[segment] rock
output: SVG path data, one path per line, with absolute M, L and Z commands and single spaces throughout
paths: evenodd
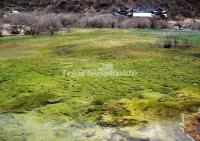
M 200 141 L 200 112 L 194 114 L 187 116 L 189 117 L 186 117 L 185 121 L 184 125 L 185 123 L 185 131 L 195 139 L 195 140 Z
M 88 138 L 90 138 L 94 136 L 95 136 L 95 131 L 89 131 L 85 133 L 84 136 Z
M 29 28 L 25 26 L 19 26 L 8 24 L 3 24 L 0 30 L 0 32 L 1 36 L 5 36 L 18 35 L 24 35 L 25 34 L 25 30 L 26 30 Z
M 51 99 L 47 100 L 47 101 L 49 104 L 53 104 L 58 103 L 62 101 L 62 98 L 55 98 Z
M 152 126 L 150 130 L 151 130 L 150 133 L 151 137 L 150 135 L 150 141 L 195 141 L 185 133 L 179 125 L 180 124 L 173 123 L 175 124 L 167 125 L 156 125 Z

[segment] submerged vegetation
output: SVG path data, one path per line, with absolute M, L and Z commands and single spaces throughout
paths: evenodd
M 43 36 L 32 37 L 28 36 L 0 38 L 0 113 L 13 114 L 19 116 L 23 119 L 34 119 L 37 121 L 49 120 L 62 121 L 75 121 L 81 123 L 93 124 L 105 127 L 141 127 L 154 123 L 181 122 L 181 113 L 190 113 L 198 111 L 200 104 L 200 32 L 188 32 L 188 36 L 196 45 L 191 48 L 173 48 L 169 49 L 153 47 L 148 44 L 157 42 L 157 35 L 165 34 L 165 30 L 155 30 L 133 29 L 129 30 L 115 29 L 76 29 L 69 32 L 62 32 L 53 37 Z M 63 71 L 94 70 L 101 69 L 103 64 L 111 64 L 115 70 L 132 70 L 138 74 L 130 77 L 118 76 L 112 76 L 108 77 L 98 76 L 87 76 L 76 77 L 63 75 Z M 8 130 L 4 127 L 3 134 Z M 0 128 L 2 128 L 1 120 L 0 122 Z

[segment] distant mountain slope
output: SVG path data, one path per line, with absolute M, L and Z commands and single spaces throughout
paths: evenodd
M 198 16 L 200 16 L 200 1 L 198 0 L 16 0 L 4 0 L 4 6 L 7 7 L 12 7 L 10 6 L 21 8 L 28 10 L 36 10 L 34 9 L 50 12 L 81 12 L 88 11 L 91 9 L 98 11 L 106 10 L 108 11 L 112 11 L 113 9 L 114 8 L 122 6 L 131 6 L 154 7 L 158 7 L 160 6 L 165 8 L 169 10 L 170 15 L 175 16 L 180 14 L 187 17 Z
M 5 1 L 5 5 L 16 5 L 26 7 L 30 7 L 28 8 L 35 7 L 43 7 L 43 8 L 50 5 L 54 6 L 58 6 L 60 8 L 66 8 L 66 10 L 71 11 L 80 11 L 86 8 L 94 7 L 95 9 L 104 8 L 110 7 L 114 5 L 116 6 L 117 5 L 130 4 L 128 5 L 134 4 L 136 0 L 16 0 L 3 0 Z

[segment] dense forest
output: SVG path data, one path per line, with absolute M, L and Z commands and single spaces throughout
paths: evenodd
M 16 0 L 4 0 L 4 2 L 1 2 L 0 5 L 1 9 L 3 7 L 8 9 L 12 7 L 23 10 L 45 10 L 51 12 L 84 12 L 92 8 L 98 12 L 101 11 L 111 11 L 115 8 L 122 6 L 137 7 L 161 7 L 166 8 L 169 12 L 169 14 L 173 17 L 177 15 L 188 17 L 200 16 L 200 1 L 198 0 L 146 0 Z

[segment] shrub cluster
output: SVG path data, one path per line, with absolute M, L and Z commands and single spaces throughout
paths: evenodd
M 110 14 L 104 14 L 100 15 L 96 14 L 98 15 L 92 15 L 94 16 L 88 15 L 87 15 L 81 19 L 79 24 L 81 27 L 96 28 L 115 28 L 117 24 L 117 20 Z
M 120 23 L 120 27 L 123 28 L 150 28 L 151 27 L 151 23 L 150 19 L 146 18 L 133 18 L 129 19 Z
M 167 22 L 163 20 L 144 18 L 128 18 L 123 16 L 115 17 L 111 14 L 80 14 L 58 14 L 30 13 L 21 13 L 19 14 L 11 14 L 7 16 L 9 17 L 4 17 L 3 20 L 4 23 L 8 23 L 14 25 L 23 25 L 29 27 L 30 29 L 28 33 L 31 34 L 42 34 L 40 33 L 49 34 L 53 34 L 53 33 L 61 28 L 71 28 L 75 27 L 90 28 L 166 28 L 168 27 Z
M 1 11 L 0 9 L 0 19 L 2 19 L 4 15 L 4 11 Z
M 157 18 L 150 18 L 151 24 L 151 28 L 164 29 L 170 28 L 170 23 L 169 25 L 168 21 Z
M 4 17 L 0 18 L 0 21 L 2 18 L 2 23 L 6 23 L 17 26 L 24 27 L 25 33 L 25 34 L 34 35 L 43 34 L 48 35 L 52 35 L 63 28 L 74 28 L 78 27 L 85 28 L 160 28 L 158 29 L 165 28 L 169 28 L 170 26 L 169 22 L 165 20 L 159 19 L 158 17 L 152 18 L 130 18 L 123 16 L 119 16 L 115 17 L 111 14 L 101 14 L 97 13 L 93 14 L 89 13 L 81 14 L 68 14 L 60 13 L 62 14 L 48 13 L 20 13 L 18 14 L 10 14 L 6 17 Z M 198 23 L 194 23 L 190 25 L 190 28 L 195 29 L 200 29 L 200 24 Z
M 157 28 L 159 29 L 168 28 L 170 27 L 167 21 L 166 20 L 162 20 L 157 18 L 132 18 L 128 19 L 124 21 L 121 22 L 120 25 L 121 28 Z
M 17 26 L 20 26 L 24 27 L 25 33 L 26 34 L 35 35 L 40 34 L 53 35 L 54 33 L 62 28 L 61 23 L 61 22 L 56 14 L 40 14 L 42 15 L 37 14 L 37 15 L 33 13 L 21 13 L 19 14 L 15 14 L 9 15 L 9 16 L 2 19 L 2 22 L 5 23 Z
M 192 43 L 187 33 L 183 33 L 172 31 L 170 31 L 163 35 L 158 37 L 158 39 L 159 39 L 157 43 L 156 43 L 158 47 L 165 48 L 187 48 L 192 47 L 193 44 Z
M 39 17 L 39 24 L 38 22 L 39 27 L 39 31 L 46 34 L 51 35 L 52 35 L 57 31 L 59 31 L 62 27 L 61 22 L 58 17 L 54 14 L 48 14 L 46 15 L 42 15 L 40 19 Z
M 1 22 L 0 24 L 0 38 L 2 35 L 2 27 L 3 29 Z
M 0 17 L 0 38 L 2 36 L 2 32 L 3 26 L 2 19 Z
M 199 22 L 195 22 L 195 23 L 190 24 L 190 28 L 196 30 L 200 30 L 200 23 Z
M 71 28 L 79 26 L 78 25 L 79 19 L 80 21 L 81 16 L 77 14 L 64 14 L 62 13 L 57 15 L 57 19 L 60 23 L 62 26 L 62 27 L 67 28 Z

